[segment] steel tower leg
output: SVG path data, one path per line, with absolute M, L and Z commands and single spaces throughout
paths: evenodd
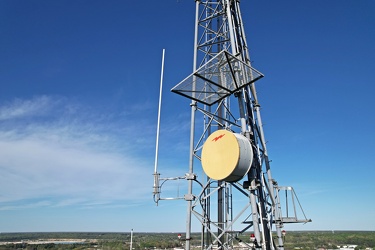
M 189 171 L 187 175 L 188 177 L 188 193 L 185 197 L 188 203 L 187 207 L 186 230 L 186 241 L 185 246 L 186 250 L 190 250 L 191 236 L 191 231 L 192 203 L 194 198 L 193 195 L 193 183 L 194 167 L 193 169 L 194 163 L 194 146 L 195 124 L 196 101 L 192 100 L 191 105 L 191 116 L 190 139 L 190 146 L 189 167 Z M 199 1 L 196 1 L 196 10 L 195 17 L 196 15 L 195 27 L 194 44 L 194 48 L 197 48 L 198 34 L 198 27 L 199 5 Z M 197 49 L 194 49 L 193 71 L 195 71 L 197 67 Z M 193 86 L 193 90 L 196 88 Z

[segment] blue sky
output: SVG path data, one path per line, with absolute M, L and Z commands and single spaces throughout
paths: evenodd
M 136 231 L 185 231 L 185 201 L 164 201 L 156 207 L 152 199 L 152 174 L 154 166 L 155 141 L 162 48 L 166 49 L 163 101 L 159 163 L 159 170 L 163 176 L 182 176 L 187 170 L 190 111 L 189 100 L 168 91 L 191 72 L 193 63 L 194 0 L 132 1 L 53 1 L 0 1 L 0 232 L 39 231 L 111 231 L 128 232 L 132 227 Z M 257 1 L 242 0 L 241 7 L 248 43 L 254 67 L 266 75 L 257 84 L 273 176 L 280 185 L 293 185 L 307 215 L 314 222 L 304 225 L 288 225 L 285 230 L 375 230 L 374 193 L 375 132 L 374 98 L 375 44 L 375 2 L 371 0 Z M 177 185 L 183 193 L 186 182 L 180 181 Z

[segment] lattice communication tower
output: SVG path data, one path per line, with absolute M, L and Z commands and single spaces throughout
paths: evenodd
M 186 250 L 191 249 L 191 221 L 194 216 L 201 225 L 201 249 L 231 249 L 237 244 L 249 249 L 261 249 L 265 250 L 284 249 L 283 236 L 285 223 L 305 223 L 310 221 L 305 215 L 292 187 L 280 187 L 272 176 L 261 117 L 255 82 L 263 77 L 262 73 L 252 67 L 240 10 L 240 0 L 222 0 L 202 1 L 196 0 L 195 38 L 193 73 L 172 88 L 172 92 L 191 99 L 190 155 L 188 172 L 182 177 L 161 178 L 155 166 L 153 194 L 156 203 L 163 199 L 161 192 L 163 183 L 170 180 L 185 179 L 188 184 L 188 191 L 182 198 L 187 201 L 187 211 L 185 245 Z M 201 167 L 206 178 L 197 178 L 196 169 Z M 203 120 L 204 127 L 197 128 L 195 120 Z M 248 241 L 241 240 L 240 236 L 247 234 L 252 235 Z M 301 213 L 303 218 L 297 218 Z

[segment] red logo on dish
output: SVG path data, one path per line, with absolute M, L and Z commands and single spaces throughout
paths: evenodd
M 222 138 L 225 134 L 220 134 L 222 135 L 216 137 L 211 141 L 215 141 L 215 142 Z

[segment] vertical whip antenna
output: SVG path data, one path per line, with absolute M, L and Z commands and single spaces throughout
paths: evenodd
M 162 64 L 161 68 L 160 85 L 159 97 L 158 110 L 157 127 L 156 140 L 155 155 L 154 176 L 154 181 L 153 190 L 154 200 L 157 205 L 160 198 L 160 192 L 159 179 L 160 175 L 157 171 L 158 163 L 159 140 L 160 128 L 161 105 L 162 105 L 162 94 L 164 69 L 164 65 L 165 49 L 163 49 L 162 54 Z

